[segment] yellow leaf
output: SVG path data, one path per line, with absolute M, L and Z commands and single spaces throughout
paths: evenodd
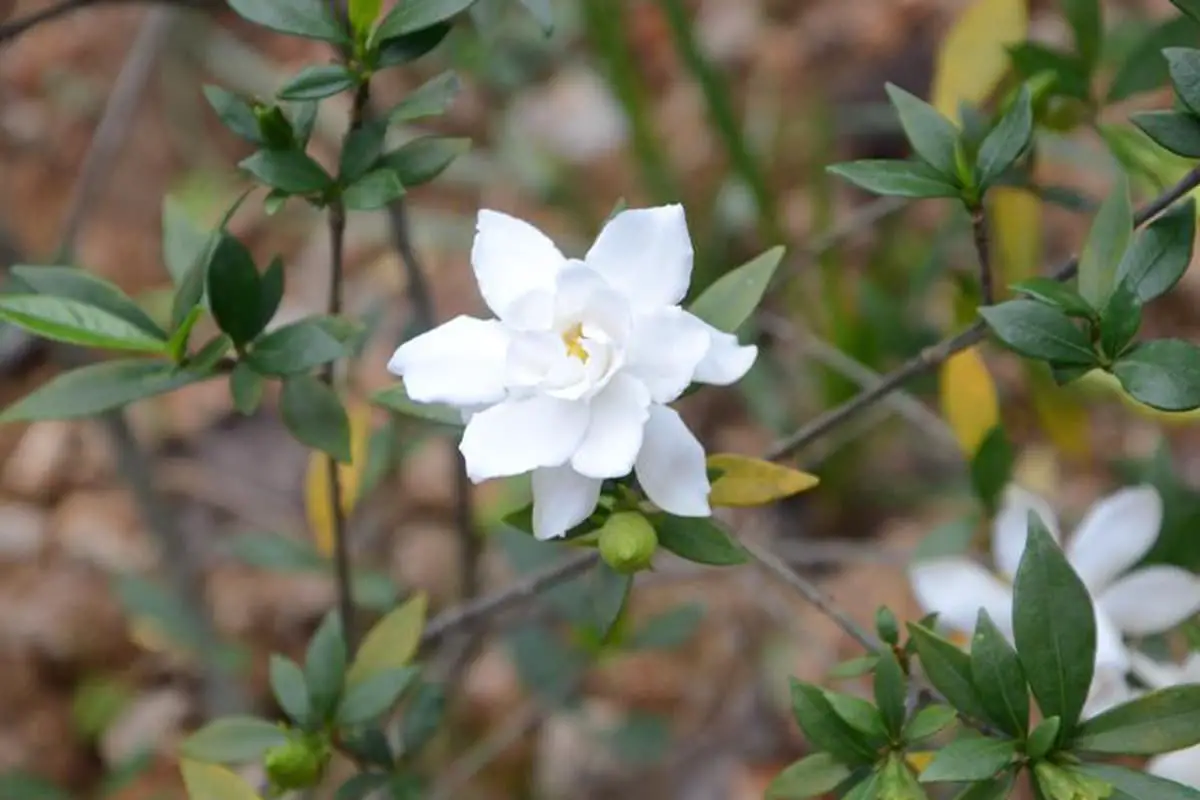
M 1031 379 L 1031 392 L 1034 408 L 1042 428 L 1058 450 L 1069 458 L 1083 460 L 1090 458 L 1091 448 L 1088 412 L 1084 404 L 1068 390 L 1058 386 L 1042 374 L 1036 372 Z
M 327 455 L 315 449 L 310 456 L 306 477 L 305 497 L 306 511 L 309 527 L 318 551 L 327 557 L 331 556 L 333 551 L 333 522 L 327 475 Z M 357 503 L 362 477 L 367 465 L 371 428 L 371 407 L 362 403 L 352 405 L 348 410 L 351 435 L 351 463 L 338 465 L 341 491 L 340 503 L 343 515 L 349 515 Z
M 707 467 L 722 470 L 721 474 L 712 485 L 709 500 L 712 506 L 733 506 L 742 507 L 763 505 L 813 488 L 820 481 L 817 477 L 785 466 L 750 457 L 732 454 L 715 454 L 708 457 Z
M 938 53 L 931 94 L 931 103 L 948 118 L 957 119 L 959 102 L 978 104 L 988 97 L 1008 70 L 1009 60 L 1005 47 L 1025 39 L 1028 26 L 1027 0 L 975 0 L 957 19 L 943 40 Z
M 384 616 L 365 636 L 354 661 L 347 675 L 347 685 L 353 686 L 372 676 L 384 671 L 405 666 L 416 655 L 424 628 L 427 610 L 427 596 L 423 593 L 417 593 L 404 603 Z
M 905 753 L 905 758 L 910 767 L 920 774 L 932 761 L 936 754 L 936 751 L 917 751 Z
M 262 800 L 260 796 L 243 780 L 235 773 L 229 769 L 218 765 L 198 762 L 184 759 L 180 763 L 180 767 L 189 800 Z
M 970 348 L 954 355 L 943 364 L 939 380 L 941 411 L 967 457 L 972 457 L 988 433 L 1000 420 L 996 388 L 977 348 Z
M 1031 192 L 1013 187 L 997 187 L 989 191 L 990 202 L 991 254 L 996 267 L 995 286 L 998 299 L 1007 295 L 1007 285 L 1036 275 L 1042 262 L 1042 202 Z

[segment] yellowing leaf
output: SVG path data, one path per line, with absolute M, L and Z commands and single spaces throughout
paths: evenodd
M 427 610 L 427 595 L 418 592 L 403 604 L 387 614 L 366 634 L 347 676 L 347 685 L 353 686 L 381 672 L 406 666 L 416 654 L 424 628 Z
M 905 759 L 909 765 L 918 773 L 922 772 L 932 761 L 936 754 L 936 751 L 917 751 L 913 752 L 909 752 L 905 755 Z
M 1157 410 L 1136 400 L 1125 393 L 1117 378 L 1110 373 L 1096 368 L 1078 380 L 1080 387 L 1098 394 L 1116 397 L 1129 408 L 1141 416 L 1169 425 L 1193 424 L 1200 420 L 1200 409 L 1180 412 L 1167 412 Z
M 1067 457 L 1081 460 L 1090 458 L 1091 444 L 1089 432 L 1089 418 L 1086 407 L 1071 391 L 1057 386 L 1048 378 L 1038 376 L 1031 381 L 1031 391 L 1034 408 L 1042 428 L 1058 450 Z
M 328 558 L 333 553 L 333 521 L 327 474 L 327 455 L 314 449 L 310 457 L 306 476 L 305 501 L 308 522 L 317 550 Z M 343 515 L 349 515 L 357 503 L 360 483 L 367 465 L 371 426 L 371 408 L 364 404 L 354 404 L 348 410 L 351 434 L 351 463 L 338 465 L 341 491 L 340 503 Z
M 1040 199 L 1030 191 L 1010 187 L 996 187 L 989 191 L 990 200 L 991 254 L 996 267 L 996 296 L 1002 298 L 1007 295 L 1007 285 L 1036 275 L 1042 262 L 1042 205 Z
M 1009 60 L 1005 47 L 1025 39 L 1028 26 L 1027 0 L 975 0 L 957 19 L 943 40 L 938 52 L 930 101 L 942 113 L 952 119 L 957 119 L 959 102 L 979 103 L 987 98 L 1008 70 Z
M 249 785 L 230 769 L 218 765 L 198 762 L 184 759 L 180 763 L 180 767 L 189 800 L 263 800 Z
M 812 488 L 820 482 L 817 477 L 785 466 L 754 458 L 732 454 L 715 454 L 708 457 L 707 464 L 709 468 L 721 470 L 721 475 L 713 482 L 709 499 L 711 505 L 744 507 L 767 504 Z
M 996 388 L 977 348 L 970 348 L 954 355 L 942 365 L 939 381 L 941 411 L 967 457 L 972 457 L 988 433 L 1000 420 Z

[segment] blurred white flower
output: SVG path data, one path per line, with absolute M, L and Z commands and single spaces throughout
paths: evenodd
M 1133 651 L 1131 655 L 1132 672 L 1153 690 L 1181 684 L 1200 683 L 1200 653 L 1192 652 L 1180 665 L 1161 663 Z M 1200 790 L 1200 744 L 1184 749 L 1155 756 L 1148 761 L 1145 768 L 1146 772 L 1196 788 Z
M 1130 570 L 1149 551 L 1158 536 L 1162 519 L 1162 501 L 1154 487 L 1144 486 L 1120 490 L 1093 505 L 1065 546 L 1065 555 L 1090 592 L 1096 612 L 1097 634 L 1097 676 L 1106 667 L 1123 676 L 1130 663 L 1121 635 L 1142 636 L 1167 631 L 1200 610 L 1200 580 L 1190 572 L 1174 566 L 1151 566 Z M 969 635 L 973 630 L 978 612 L 983 607 L 1011 640 L 1012 634 L 1012 581 L 1026 543 L 1028 512 L 1036 513 L 1058 541 L 1060 537 L 1055 515 L 1045 500 L 1019 487 L 1009 486 L 992 530 L 992 557 L 998 576 L 969 558 L 939 558 L 914 565 L 909 573 L 917 600 L 927 612 L 938 612 L 941 626 Z M 1117 696 L 1103 690 L 1101 696 Z
M 715 329 L 679 306 L 690 283 L 693 251 L 681 205 L 623 211 L 608 222 L 583 260 L 566 258 L 546 236 L 528 223 L 491 210 L 480 211 L 471 259 L 482 297 L 498 319 L 484 320 L 462 315 L 400 346 L 389 363 L 389 370 L 402 377 L 412 401 L 456 405 L 468 421 L 460 446 L 472 482 L 532 472 L 534 534 L 541 540 L 560 536 L 593 512 L 604 479 L 622 477 L 633 471 L 650 500 L 670 514 L 707 517 L 709 484 L 703 449 L 675 411 L 665 405 L 679 397 L 691 382 L 725 385 L 740 379 L 754 362 L 757 348 L 740 346 L 734 336 Z

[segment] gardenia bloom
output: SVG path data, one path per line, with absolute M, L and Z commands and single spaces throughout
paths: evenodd
M 565 257 L 549 239 L 530 224 L 491 210 L 480 211 L 471 260 L 482 297 L 497 319 L 484 320 L 462 315 L 400 346 L 388 369 L 403 378 L 408 397 L 417 402 L 447 404 L 461 409 L 467 423 L 460 446 L 472 482 L 532 472 L 534 534 L 541 539 L 557 537 L 587 518 L 596 506 L 603 480 L 634 473 L 649 499 L 665 511 L 682 516 L 710 515 L 704 450 L 676 412 L 667 406 L 693 382 L 724 385 L 742 378 L 757 356 L 756 348 L 739 346 L 735 336 L 719 331 L 680 307 L 690 282 L 693 252 L 681 205 L 622 211 L 608 222 L 582 261 Z
M 1097 617 L 1097 680 L 1092 689 L 1096 701 L 1120 702 L 1121 692 L 1117 689 L 1130 665 L 1121 634 L 1141 636 L 1167 631 L 1200 610 L 1200 580 L 1186 570 L 1171 566 L 1150 566 L 1128 571 L 1149 551 L 1158 536 L 1162 519 L 1162 501 L 1154 487 L 1124 488 L 1092 506 L 1065 547 L 1065 555 L 1090 592 Z M 1028 512 L 1035 511 L 1056 539 L 1060 539 L 1054 514 L 1044 499 L 1013 485 L 1007 491 L 992 531 L 992 556 L 999 577 L 972 560 L 960 557 L 937 559 L 914 565 L 910 575 L 917 600 L 927 612 L 938 612 L 941 625 L 968 635 L 972 632 L 980 608 L 986 609 L 1001 630 L 1012 640 L 1012 581 L 1026 543 Z

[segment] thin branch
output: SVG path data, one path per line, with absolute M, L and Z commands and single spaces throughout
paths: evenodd
M 161 3 L 165 0 L 61 0 L 60 2 L 0 26 L 0 46 L 22 35 L 38 25 L 55 20 L 72 12 L 95 6 L 138 3 L 145 2 Z M 195 8 L 203 8 L 215 6 L 210 0 L 166 0 L 167 4 Z
M 978 258 L 981 296 L 984 305 L 992 305 L 995 301 L 995 292 L 990 250 L 990 237 L 985 210 L 981 204 L 971 210 L 971 218 L 973 239 Z

